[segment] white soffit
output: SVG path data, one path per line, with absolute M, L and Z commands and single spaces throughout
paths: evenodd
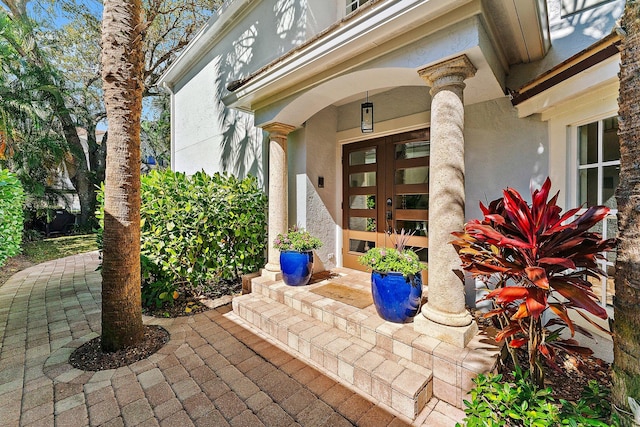
M 486 16 L 490 21 L 494 32 L 498 38 L 497 43 L 501 44 L 509 64 L 528 63 L 544 57 L 551 46 L 547 10 L 545 0 L 489 0 L 483 4 L 486 10 Z

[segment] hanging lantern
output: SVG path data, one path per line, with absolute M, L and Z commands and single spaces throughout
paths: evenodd
M 366 102 L 361 104 L 361 133 L 369 133 L 373 132 L 373 103 L 369 102 L 368 97 L 368 91 L 367 93 L 367 97 Z

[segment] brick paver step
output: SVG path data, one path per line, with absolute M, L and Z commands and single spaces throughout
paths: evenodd
M 379 322 L 366 322 L 371 316 L 365 316 L 357 327 L 341 328 L 342 320 L 336 320 L 354 318 L 339 306 L 314 317 L 309 310 L 299 310 L 284 303 L 284 296 L 290 296 L 292 301 L 302 301 L 286 289 L 280 291 L 277 286 L 254 289 L 252 293 L 233 299 L 234 312 L 247 322 L 271 337 L 298 357 L 330 374 L 374 401 L 387 406 L 411 419 L 415 419 L 432 395 L 432 371 L 411 361 L 411 353 L 398 347 L 394 353 L 394 341 L 400 342 L 404 339 L 410 339 L 402 334 L 394 340 L 394 336 L 403 326 L 383 322 L 361 335 L 362 329 Z M 330 324 L 324 320 L 326 312 L 333 313 L 334 324 Z M 408 359 L 399 353 L 407 352 Z M 278 294 L 284 295 L 279 302 Z
M 263 277 L 259 277 L 252 280 L 252 295 L 260 295 L 271 300 L 285 305 L 295 310 L 296 314 L 301 313 L 321 322 L 330 328 L 334 328 L 351 336 L 428 369 L 432 368 L 431 354 L 440 341 L 422 335 L 414 331 L 412 324 L 398 324 L 385 321 L 379 317 L 373 304 L 364 308 L 359 308 L 313 293 L 314 289 L 326 284 L 327 280 L 300 287 L 289 287 L 281 281 L 273 281 Z M 369 274 L 350 270 L 348 275 L 343 276 L 337 273 L 330 280 L 335 283 L 343 283 L 350 287 L 361 291 L 370 292 Z M 250 307 L 261 314 L 270 309 L 260 301 L 246 302 L 239 306 L 239 310 Z M 276 312 L 282 316 L 280 306 L 275 306 Z M 296 315 L 285 322 L 296 322 Z M 240 316 L 245 318 L 245 314 L 241 311 Z

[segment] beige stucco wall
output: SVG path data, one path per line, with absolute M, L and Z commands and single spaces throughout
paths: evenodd
M 520 120 L 517 116 L 517 112 L 508 98 L 504 98 L 468 106 L 465 110 L 465 154 L 466 220 L 477 218 L 481 215 L 479 200 L 486 204 L 502 195 L 502 190 L 508 186 L 515 189 L 529 200 L 530 184 L 539 187 L 549 173 L 549 152 L 547 126 L 537 115 Z
M 341 195 L 341 189 L 336 170 L 338 166 L 336 144 L 337 109 L 330 106 L 315 115 L 306 122 L 304 127 L 290 134 L 288 143 L 289 187 L 289 224 L 302 226 L 323 241 L 323 247 L 315 252 L 316 257 L 314 269 L 320 271 L 336 266 L 339 243 L 337 239 L 340 214 L 338 199 Z M 324 177 L 324 187 L 319 189 L 317 177 Z
M 203 169 L 208 173 L 227 171 L 239 176 L 257 175 L 262 183 L 266 164 L 266 153 L 264 148 L 262 131 L 254 126 L 253 115 L 225 108 L 219 99 L 229 94 L 226 88 L 228 83 L 246 76 L 310 38 L 338 20 L 338 3 L 321 0 L 295 1 L 285 0 L 264 0 L 251 2 L 240 16 L 229 20 L 230 26 L 220 30 L 219 37 L 204 55 L 196 61 L 187 74 L 181 77 L 171 88 L 174 93 L 172 111 L 172 166 L 174 170 L 192 173 Z

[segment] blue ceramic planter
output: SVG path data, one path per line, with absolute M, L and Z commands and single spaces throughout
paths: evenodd
M 382 273 L 374 271 L 371 275 L 372 294 L 374 303 L 379 316 L 384 320 L 397 323 L 405 323 L 411 320 L 417 313 L 420 307 L 422 292 L 422 278 L 420 272 L 416 275 L 405 277 L 402 273 L 396 272 Z
M 280 253 L 280 264 L 285 284 L 292 286 L 302 286 L 308 284 L 312 274 L 313 260 L 313 255 L 312 251 L 299 252 L 295 251 L 285 251 Z

